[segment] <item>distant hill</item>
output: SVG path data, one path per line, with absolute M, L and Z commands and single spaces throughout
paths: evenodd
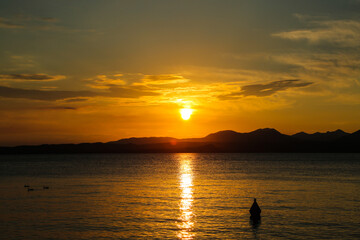
M 58 144 L 49 145 L 6 147 L 0 147 L 0 154 L 14 154 L 47 153 L 52 154 L 75 153 L 157 153 L 196 152 L 360 152 L 360 130 L 350 134 L 341 130 L 337 130 L 332 132 L 310 134 L 302 132 L 292 135 L 285 135 L 272 128 L 265 128 L 246 133 L 241 133 L 230 130 L 221 131 L 210 134 L 202 138 L 198 138 L 178 139 L 170 137 L 127 138 L 105 143 Z
M 330 131 L 323 133 L 317 132 L 313 134 L 309 134 L 304 132 L 302 132 L 292 135 L 294 137 L 298 139 L 304 140 L 317 141 L 330 141 L 342 138 L 342 137 L 350 135 L 350 133 L 347 133 L 339 129 L 337 130 L 332 132 Z

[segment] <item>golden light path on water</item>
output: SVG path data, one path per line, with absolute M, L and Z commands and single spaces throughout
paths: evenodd
M 179 231 L 177 236 L 181 239 L 192 239 L 196 235 L 192 231 L 194 224 L 194 215 L 192 210 L 193 198 L 193 186 L 192 182 L 193 178 L 192 169 L 192 158 L 185 154 L 181 156 L 179 160 L 180 168 L 180 173 L 179 186 L 181 190 L 181 198 L 179 206 L 180 212 L 180 218 L 178 224 Z

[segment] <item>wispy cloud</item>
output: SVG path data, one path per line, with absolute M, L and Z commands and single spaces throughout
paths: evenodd
M 6 72 L 2 72 L 3 74 L 27 72 L 30 72 L 37 71 L 33 69 L 36 69 L 39 65 L 39 64 L 35 56 L 31 55 L 17 55 L 19 54 L 13 55 L 13 54 L 9 52 L 5 52 L 5 62 L 2 63 L 2 70 L 6 70 Z
M 142 82 L 146 84 L 155 85 L 159 85 L 176 84 L 189 82 L 189 79 L 187 79 L 180 75 L 172 74 L 164 74 L 162 75 L 146 75 L 142 78 Z
M 303 51 L 294 53 L 279 55 L 275 57 L 280 61 L 286 62 L 297 65 L 300 67 L 296 74 L 297 78 L 304 79 L 320 84 L 324 87 L 328 88 L 332 88 L 335 93 L 341 88 L 352 88 L 360 86 L 360 82 L 358 77 L 360 73 L 360 69 L 358 67 L 360 63 L 360 59 L 356 51 L 352 52 L 346 51 L 342 52 L 324 53 Z
M 35 27 L 44 26 L 44 24 L 50 24 L 58 22 L 59 20 L 55 18 L 51 17 L 38 17 L 27 15 L 19 14 L 13 16 L 9 18 L 0 17 L 0 28 L 11 29 L 23 29 L 31 27 Z
M 50 107 L 36 108 L 39 110 L 76 110 L 79 108 L 68 106 L 48 106 Z
M 53 23 L 55 22 L 59 22 L 59 19 L 51 17 L 43 17 L 39 18 L 41 21 Z
M 0 97 L 11 98 L 17 98 L 48 101 L 53 101 L 69 99 L 85 98 L 94 97 L 100 97 L 123 98 L 139 98 L 143 96 L 156 96 L 160 94 L 155 92 L 150 91 L 146 91 L 130 87 L 111 87 L 109 90 L 101 92 L 89 91 L 71 91 L 49 90 L 25 89 L 0 86 Z
M 64 101 L 69 103 L 84 102 L 88 100 L 89 98 L 78 97 L 76 98 L 65 99 Z
M 119 74 L 109 75 L 102 74 L 86 80 L 86 82 L 90 82 L 86 85 L 92 88 L 99 89 L 108 89 L 112 87 L 117 86 L 125 85 L 126 83 L 123 79 L 123 74 Z
M 0 17 L 0 28 L 7 29 L 19 29 L 24 28 L 24 26 L 20 24 L 13 22 L 9 19 L 4 18 Z
M 281 32 L 272 34 L 272 36 L 292 40 L 305 40 L 313 44 L 318 44 L 324 42 L 335 44 L 346 47 L 356 47 L 360 46 L 360 22 L 355 20 L 350 20 L 346 19 L 342 20 L 329 20 L 316 18 L 312 18 L 309 16 L 305 16 L 297 14 L 296 17 L 301 20 L 306 21 L 309 25 L 308 29 L 303 29 Z
M 181 75 L 177 74 L 169 74 L 149 75 L 138 73 L 117 73 L 119 74 L 108 75 L 102 74 L 104 75 L 97 75 L 96 77 L 85 80 L 88 82 L 87 86 L 98 89 L 109 89 L 112 87 L 123 86 L 127 85 L 135 86 L 138 88 L 142 87 L 150 89 L 157 89 L 158 87 L 165 88 L 169 85 L 181 84 L 189 82 L 190 80 Z
M 54 76 L 46 74 L 40 73 L 36 74 L 0 74 L 0 80 L 13 81 L 55 81 L 60 80 L 65 78 L 65 76 L 61 75 L 54 75 Z
M 14 88 L 10 87 L 0 86 L 0 95 L 1 97 L 12 98 L 18 98 L 29 99 L 38 100 L 53 101 L 70 98 L 83 97 L 93 97 L 97 95 L 95 92 L 87 91 L 58 91 L 42 90 L 28 89 Z
M 290 88 L 296 88 L 308 86 L 312 84 L 312 82 L 305 82 L 297 79 L 294 79 L 290 80 L 284 80 L 276 81 L 265 84 L 255 84 L 242 86 L 240 91 L 234 92 L 230 94 L 228 94 L 220 96 L 220 99 L 234 99 L 234 98 L 250 96 L 263 97 L 272 95 L 280 91 L 284 91 Z
M 44 16 L 37 16 L 18 14 L 19 15 L 14 15 L 10 17 L 4 18 L 6 17 L 0 17 L 0 28 L 7 29 L 21 29 L 26 30 L 45 31 L 72 32 L 96 32 L 92 29 L 76 29 L 68 27 L 61 25 L 61 21 L 57 18 Z
M 143 90 L 143 89 L 130 86 L 128 87 L 111 87 L 108 92 L 105 93 L 101 95 L 105 97 L 124 98 L 138 98 L 144 96 L 158 96 L 162 94 L 152 91 Z
M 292 88 L 304 87 L 313 84 L 310 82 L 304 82 L 300 80 L 296 79 L 294 80 L 284 80 L 276 81 L 266 84 L 256 84 L 243 86 L 241 91 L 240 94 L 244 96 L 268 96 L 273 94 L 279 91 L 283 91 Z

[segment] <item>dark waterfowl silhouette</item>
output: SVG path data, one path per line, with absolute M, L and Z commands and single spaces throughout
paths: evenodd
M 32 188 L 28 188 L 28 191 L 34 191 L 34 189 Z
M 43 189 L 49 189 L 49 186 L 43 186 Z
M 259 206 L 256 201 L 256 198 L 254 198 L 254 201 L 249 211 L 251 215 L 250 217 L 255 223 L 255 221 L 259 221 L 261 217 L 260 215 L 261 211 L 261 210 Z
M 24 185 L 25 188 L 29 188 L 31 186 L 27 185 Z

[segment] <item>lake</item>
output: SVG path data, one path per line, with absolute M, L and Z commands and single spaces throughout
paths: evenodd
M 279 154 L 210 154 L 183 153 L 179 154 L 103 154 L 81 155 L 0 155 L 0 239 L 198 239 L 360 239 L 360 154 Z M 253 202 L 253 198 L 257 198 L 258 203 L 262 210 L 261 223 L 255 224 L 250 221 L 249 209 Z M 29 185 L 35 191 L 28 191 L 24 185 Z

